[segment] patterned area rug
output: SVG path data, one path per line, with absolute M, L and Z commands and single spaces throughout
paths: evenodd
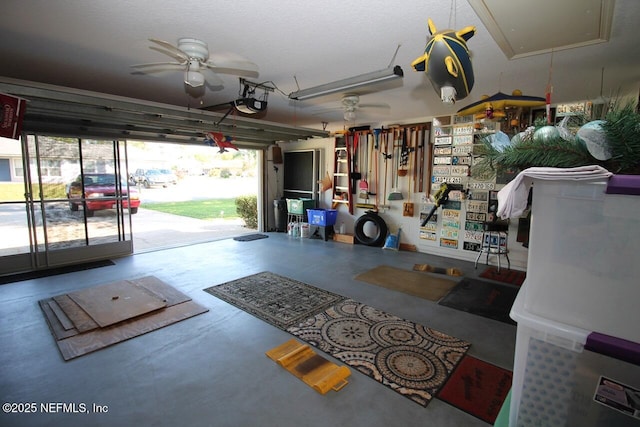
M 469 343 L 418 324 L 408 321 L 355 301 L 348 299 L 333 306 L 298 325 L 288 328 L 288 332 L 309 343 L 421 405 L 426 406 L 447 379 L 455 367 L 470 347 Z
M 262 272 L 256 274 L 208 288 L 205 291 L 281 329 L 297 324 L 336 303 L 345 299 L 344 297 L 271 272 Z
M 347 298 L 274 273 L 264 272 L 205 289 L 209 293 L 267 322 L 288 332 L 423 406 L 427 405 L 444 383 L 470 347 L 470 343 L 403 319 Z

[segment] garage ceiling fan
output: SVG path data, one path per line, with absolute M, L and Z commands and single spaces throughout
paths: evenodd
M 389 105 L 385 103 L 369 104 L 360 104 L 360 96 L 356 94 L 345 94 L 341 100 L 341 106 L 318 111 L 314 114 L 320 115 L 329 111 L 342 110 L 344 120 L 348 122 L 354 122 L 359 111 L 365 112 L 369 112 L 373 110 L 380 112 L 391 109 Z
M 234 54 L 210 54 L 207 43 L 194 38 L 178 38 L 177 46 L 165 41 L 153 38 L 148 38 L 153 44 L 150 49 L 160 52 L 174 59 L 173 61 L 138 64 L 130 66 L 147 73 L 175 70 L 184 72 L 184 84 L 194 88 L 204 86 L 205 82 L 212 87 L 223 87 L 224 81 L 216 74 L 227 74 L 246 77 L 259 77 L 258 66 L 254 63 Z

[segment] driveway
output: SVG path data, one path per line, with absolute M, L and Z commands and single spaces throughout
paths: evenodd
M 257 233 L 255 229 L 245 228 L 243 219 L 229 220 L 222 219 L 202 220 L 169 214 L 142 208 L 140 208 L 137 214 L 132 215 L 134 252 L 137 253 L 160 249 L 229 238 L 245 234 Z
M 136 253 L 233 237 L 238 235 L 255 233 L 257 230 L 245 228 L 243 219 L 228 220 L 224 219 L 201 220 L 144 209 L 144 203 L 180 201 L 219 198 L 233 198 L 247 194 L 255 194 L 257 190 L 257 179 L 236 177 L 227 179 L 213 178 L 205 176 L 186 176 L 179 181 L 177 185 L 173 186 L 145 189 L 140 187 L 142 204 L 137 214 L 132 215 L 134 243 L 134 249 Z

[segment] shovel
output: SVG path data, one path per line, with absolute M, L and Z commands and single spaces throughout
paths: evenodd
M 391 189 L 391 191 L 388 196 L 388 200 L 390 201 L 395 200 L 403 200 L 403 196 L 401 192 L 399 191 L 398 190 L 398 181 L 397 168 L 395 175 L 393 172 L 393 168 L 394 164 L 392 164 L 392 176 L 396 175 L 395 176 L 396 181 L 395 183 L 395 187 Z M 398 159 L 398 168 L 400 164 L 400 158 L 399 154 L 394 156 Z

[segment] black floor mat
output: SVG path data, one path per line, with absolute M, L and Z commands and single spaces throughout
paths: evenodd
M 239 236 L 233 238 L 233 240 L 240 241 L 251 241 L 266 238 L 268 238 L 268 236 L 263 234 L 251 234 L 247 235 Z
M 46 269 L 4 276 L 0 276 L 0 285 L 21 281 L 56 275 L 102 267 L 113 265 L 116 264 L 110 260 L 100 260 L 91 262 L 67 266 Z
M 509 316 L 513 304 L 518 292 L 519 288 L 515 286 L 490 282 L 476 279 L 464 278 L 445 297 L 440 300 L 438 304 L 485 317 L 511 324 L 516 324 Z

